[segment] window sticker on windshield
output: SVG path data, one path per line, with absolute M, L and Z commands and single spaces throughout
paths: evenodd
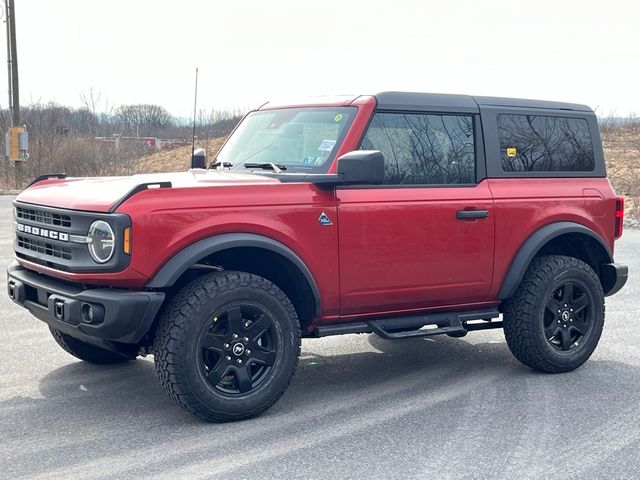
M 336 141 L 334 140 L 328 140 L 326 139 L 321 142 L 319 149 L 321 151 L 331 151 L 336 143 Z
M 322 165 L 324 162 L 324 157 L 320 156 L 317 156 L 315 160 L 315 165 Z
M 339 122 L 343 117 L 343 115 L 341 114 L 336 114 L 334 118 L 335 123 L 336 122 Z

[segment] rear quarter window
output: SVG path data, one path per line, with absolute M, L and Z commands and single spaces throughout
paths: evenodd
M 506 172 L 592 172 L 595 167 L 595 160 L 592 140 L 588 123 L 585 119 L 556 116 L 546 116 L 530 114 L 499 114 L 498 119 L 498 132 L 500 147 L 502 169 Z

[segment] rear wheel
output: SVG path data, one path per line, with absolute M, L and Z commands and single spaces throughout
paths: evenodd
M 91 363 L 100 364 L 107 364 L 127 362 L 136 358 L 137 356 L 118 353 L 107 350 L 79 340 L 52 327 L 49 327 L 52 335 L 56 342 L 68 353 L 80 359 Z
M 553 373 L 570 371 L 582 365 L 591 355 L 596 347 L 602 332 L 604 323 L 604 297 L 600 280 L 589 265 L 572 257 L 554 255 L 539 257 L 533 260 L 514 296 L 504 303 L 504 333 L 510 350 L 519 361 L 536 370 Z
M 262 277 L 242 272 L 220 272 L 202 276 L 186 286 L 173 298 L 161 317 L 154 344 L 155 365 L 162 385 L 182 407 L 209 421 L 225 421 L 246 419 L 258 415 L 275 403 L 288 387 L 296 367 L 300 350 L 300 330 L 296 312 L 286 295 L 275 285 Z

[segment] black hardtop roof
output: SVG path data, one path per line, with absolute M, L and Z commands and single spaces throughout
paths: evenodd
M 378 109 L 401 110 L 442 110 L 458 112 L 478 112 L 480 106 L 488 106 L 533 108 L 592 112 L 591 108 L 585 105 L 561 102 L 497 97 L 426 93 L 408 92 L 382 92 L 374 95 L 378 103 Z

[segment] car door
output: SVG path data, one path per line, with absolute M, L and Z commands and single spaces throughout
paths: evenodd
M 385 157 L 385 183 L 377 186 L 345 186 L 337 189 L 340 253 L 340 309 L 343 316 L 376 313 L 389 313 L 486 301 L 492 278 L 494 250 L 494 207 L 487 182 L 479 180 L 484 176 L 484 160 L 478 116 L 474 114 L 380 111 L 375 113 L 362 142 L 361 149 L 381 150 Z

